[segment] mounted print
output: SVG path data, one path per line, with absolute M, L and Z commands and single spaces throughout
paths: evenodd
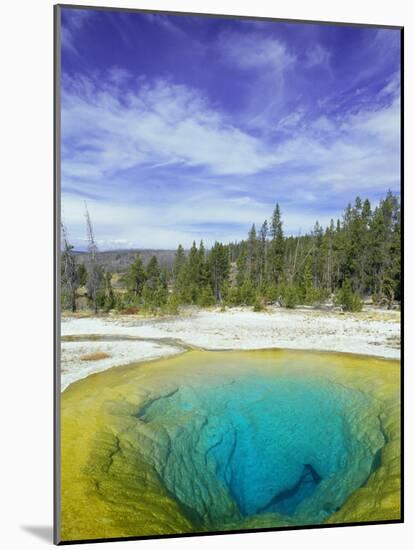
M 402 109 L 402 27 L 264 19 L 244 17 L 61 5 L 55 8 L 56 360 L 55 387 L 55 543 L 65 543 L 398 522 L 402 522 L 400 318 L 403 294 L 401 277 Z

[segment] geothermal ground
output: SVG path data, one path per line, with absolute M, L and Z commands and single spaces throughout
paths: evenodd
M 61 326 L 62 341 L 62 391 L 74 381 L 84 378 L 90 374 L 125 364 L 170 356 L 191 349 L 219 350 L 232 349 L 248 350 L 273 348 L 318 350 L 368 355 L 398 360 L 400 356 L 400 312 L 372 309 L 356 314 L 342 314 L 338 312 L 308 309 L 286 310 L 275 308 L 262 312 L 254 312 L 247 308 L 233 308 L 225 311 L 216 309 L 202 310 L 187 309 L 180 316 L 155 317 L 111 315 L 95 317 L 63 317 Z
M 62 539 L 68 541 L 98 538 L 248 529 L 314 524 L 398 520 L 400 513 L 399 311 L 369 310 L 354 314 L 308 309 L 255 311 L 245 308 L 199 310 L 187 308 L 175 317 L 146 317 L 142 315 L 69 316 L 62 319 L 61 435 L 62 455 Z
M 165 359 L 110 369 L 74 382 L 63 392 L 61 401 L 62 497 L 61 536 L 64 541 L 100 538 L 281 527 L 291 525 L 398 520 L 400 516 L 400 484 L 399 361 L 357 355 L 277 350 L 256 351 L 191 351 Z

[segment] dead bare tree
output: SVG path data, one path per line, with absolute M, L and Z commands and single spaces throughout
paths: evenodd
M 89 260 L 87 284 L 86 284 L 88 295 L 92 303 L 95 313 L 98 313 L 98 294 L 103 282 L 103 270 L 99 263 L 97 255 L 98 247 L 94 235 L 93 227 L 90 215 L 88 210 L 86 200 L 85 203 L 85 212 L 87 231 Z
M 65 291 L 69 306 L 72 312 L 76 312 L 76 300 L 77 290 L 79 286 L 79 277 L 75 257 L 73 254 L 73 247 L 69 242 L 67 230 L 62 222 L 61 225 L 62 244 L 61 267 L 61 275 L 62 287 Z

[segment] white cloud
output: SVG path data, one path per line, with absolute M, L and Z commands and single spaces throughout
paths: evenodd
M 174 24 L 174 16 L 170 15 L 156 14 L 146 13 L 145 18 L 152 23 L 160 26 L 164 29 L 172 33 L 177 34 L 183 34 L 183 32 L 179 25 Z
M 251 81 L 247 88 L 249 92 L 245 99 L 246 105 L 242 116 L 244 124 L 254 130 L 258 129 L 265 133 L 274 130 L 281 113 L 285 113 L 286 78 L 289 72 L 295 69 L 297 59 L 295 55 L 287 46 L 285 42 L 266 35 L 258 31 L 247 34 L 242 32 L 232 31 L 227 31 L 222 33 L 218 41 L 216 54 L 219 61 L 231 68 L 247 73 L 251 73 Z
M 334 123 L 325 116 L 321 116 L 315 120 L 311 125 L 312 129 L 319 133 L 319 132 L 323 133 L 324 132 L 332 132 L 336 129 Z
M 394 148 L 399 147 L 400 135 L 400 102 L 398 97 L 391 104 L 376 110 L 361 112 L 355 115 L 350 116 L 342 126 L 347 130 L 373 139 L 377 142 Z
M 300 166 L 309 168 L 308 185 L 310 189 L 318 188 L 322 189 L 326 186 L 334 186 L 336 191 L 353 190 L 357 193 L 361 190 L 398 188 L 399 180 L 400 147 L 399 100 L 395 99 L 390 105 L 347 116 L 336 124 L 322 116 L 307 127 L 303 127 L 301 132 L 281 144 L 277 152 L 280 161 L 290 162 L 298 166 L 297 171 L 300 175 L 306 168 L 301 170 Z
M 114 202 L 110 203 L 88 200 L 88 207 L 94 226 L 98 245 L 102 250 L 112 248 L 166 248 L 175 249 L 180 242 L 184 247 L 189 248 L 194 240 L 198 241 L 202 239 L 207 247 L 211 247 L 217 239 L 224 242 L 238 241 L 246 237 L 248 230 L 254 222 L 257 228 L 272 215 L 272 207 L 254 200 L 226 200 L 213 196 L 199 196 L 195 195 L 183 203 L 163 207 L 157 204 L 143 205 Z M 70 234 L 71 242 L 77 247 L 84 248 L 86 244 L 86 231 L 83 200 L 67 195 L 63 195 L 62 219 L 71 229 Z M 295 206 L 283 210 L 284 229 L 287 234 L 296 233 L 300 228 L 304 233 L 313 227 L 315 220 L 315 213 L 311 211 L 299 212 Z M 319 217 L 319 221 L 324 224 L 328 223 L 332 213 Z
M 286 233 L 307 232 L 317 217 L 323 225 L 340 212 L 317 213 L 318 204 L 327 194 L 352 195 L 398 187 L 400 148 L 398 87 L 390 84 L 390 90 L 380 96 L 389 98 L 389 102 L 380 108 L 373 102 L 370 108 L 335 120 L 324 116 L 308 121 L 302 109 L 298 108 L 279 122 L 287 137 L 275 144 L 263 134 L 254 136 L 229 123 L 225 115 L 211 106 L 206 98 L 196 90 L 164 80 L 153 82 L 141 81 L 133 91 L 122 94 L 122 82 L 115 78 L 103 88 L 91 79 L 64 81 L 62 116 L 63 139 L 62 156 L 63 189 L 71 187 L 78 195 L 86 194 L 101 248 L 123 246 L 174 248 L 179 242 L 188 247 L 197 236 L 196 225 L 204 224 L 203 234 L 209 247 L 217 239 L 225 241 L 241 239 L 253 221 L 258 225 L 270 216 L 274 201 L 281 201 Z M 128 186 L 117 187 L 120 172 L 130 167 L 153 169 L 170 166 L 172 175 L 177 164 L 201 169 L 194 172 L 194 189 L 176 199 L 171 189 L 171 200 L 150 201 L 139 195 L 141 182 L 135 180 L 135 175 L 127 178 Z M 83 198 L 63 192 L 63 214 L 77 245 L 81 245 L 84 233 Z M 210 185 L 201 182 L 204 176 Z M 101 197 L 94 202 L 93 195 Z
M 112 66 L 108 71 L 108 82 L 112 83 L 116 86 L 120 85 L 132 78 L 132 74 L 127 70 L 119 66 Z
M 84 169 L 90 177 L 101 178 L 111 172 L 145 164 L 178 163 L 206 168 L 213 174 L 253 174 L 270 166 L 275 162 L 267 148 L 260 140 L 227 123 L 224 117 L 209 107 L 206 101 L 199 93 L 184 86 L 176 85 L 160 80 L 152 85 L 144 84 L 120 100 L 111 88 L 100 92 L 90 80 L 79 82 L 69 91 L 64 92 L 62 108 L 62 128 L 64 144 L 76 140 L 78 147 L 63 159 L 63 176 L 74 176 Z
M 223 33 L 218 43 L 221 52 L 225 60 L 230 63 L 244 69 L 252 69 L 259 70 L 266 68 L 280 74 L 289 66 L 294 63 L 296 59 L 293 53 L 289 52 L 285 44 L 277 39 L 255 33 L 246 34 L 241 32 L 232 31 Z
M 331 53 L 320 45 L 321 44 L 317 44 L 308 50 L 306 56 L 306 66 L 309 67 L 321 66 L 329 71 L 331 70 L 330 65 Z
M 65 93 L 62 111 L 63 153 L 63 180 L 78 177 L 102 182 L 104 178 L 122 170 L 141 165 L 154 166 L 181 164 L 206 169 L 209 173 L 220 176 L 235 175 L 252 175 L 287 163 L 318 168 L 318 174 L 312 184 L 329 181 L 347 181 L 349 186 L 390 184 L 398 178 L 399 146 L 399 102 L 397 98 L 388 106 L 347 116 L 337 123 L 323 116 L 306 126 L 302 121 L 304 113 L 298 109 L 280 121 L 280 126 L 290 131 L 291 137 L 276 146 L 228 124 L 223 116 L 208 105 L 207 100 L 194 90 L 164 81 L 143 85 L 120 101 L 113 90 L 99 91 L 90 80 L 82 85 L 78 83 L 73 91 Z M 76 142 L 76 147 L 64 147 L 69 142 Z
M 92 12 L 84 9 L 69 9 L 65 14 L 65 18 L 63 23 L 61 26 L 61 47 L 77 54 L 78 50 L 76 46 L 76 39 L 78 31 L 80 31 L 85 24 L 87 20 L 91 15 Z
M 290 113 L 286 116 L 279 120 L 278 125 L 277 124 L 278 129 L 293 129 L 297 130 L 298 126 L 304 118 L 305 112 L 303 108 L 298 108 Z
M 391 95 L 393 97 L 398 96 L 400 95 L 401 81 L 399 73 L 394 73 L 390 79 L 380 92 L 380 96 L 387 96 Z

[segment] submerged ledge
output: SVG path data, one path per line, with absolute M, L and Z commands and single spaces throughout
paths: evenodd
M 399 519 L 399 467 L 400 463 L 399 422 L 399 362 L 338 354 L 267 350 L 254 352 L 217 352 L 193 351 L 168 359 L 110 370 L 91 376 L 72 385 L 62 394 L 62 538 L 66 540 L 221 530 L 244 529 L 327 522 L 335 523 Z M 310 467 L 299 468 L 286 487 L 276 487 L 263 504 L 243 500 L 247 489 L 237 484 L 225 489 L 231 477 L 221 466 L 220 483 L 211 476 L 215 463 L 227 464 L 226 443 L 209 452 L 209 467 L 200 474 L 196 457 L 181 447 L 184 440 L 176 437 L 187 423 L 193 427 L 187 432 L 197 435 L 196 440 L 189 440 L 189 449 L 208 447 L 211 438 L 219 440 L 224 421 L 218 412 L 223 398 L 214 403 L 224 388 L 234 389 L 233 395 L 240 396 L 243 410 L 256 386 L 258 400 L 264 400 L 262 389 L 257 386 L 257 380 L 265 379 L 266 387 L 278 382 L 292 384 L 292 376 L 315 390 L 327 385 L 350 397 L 342 400 L 346 409 L 353 402 L 361 405 L 345 414 L 353 435 L 349 441 L 344 437 L 344 447 L 358 458 L 357 485 L 339 506 L 333 500 L 323 513 L 306 510 L 297 516 L 280 513 L 296 509 L 298 496 L 333 482 L 329 473 L 340 460 L 334 456 L 322 463 L 309 448 L 312 438 L 300 451 Z M 250 431 L 243 428 L 239 416 L 258 423 L 267 438 L 259 412 L 234 414 L 239 405 L 233 404 L 231 425 L 241 423 L 235 431 L 247 441 Z M 279 504 L 285 490 L 292 491 L 291 498 Z M 232 476 L 242 479 L 234 462 Z M 208 393 L 214 406 L 210 410 L 205 400 Z M 238 380 L 246 380 L 247 386 L 237 388 Z M 323 454 L 330 457 L 336 446 L 330 452 L 327 447 Z M 269 401 L 268 414 L 275 408 Z M 338 485 L 331 494 L 338 494 Z M 240 456 L 250 456 L 245 450 Z M 206 433 L 205 422 L 210 425 Z M 241 468 L 248 468 L 248 461 Z

